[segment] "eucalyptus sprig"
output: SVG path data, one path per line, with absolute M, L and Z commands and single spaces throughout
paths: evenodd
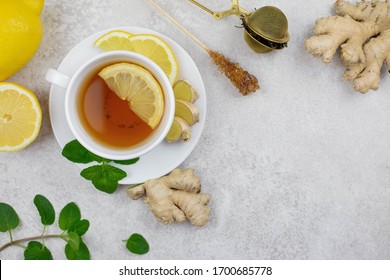
M 101 157 L 96 155 L 88 150 L 80 144 L 77 140 L 73 140 L 64 146 L 62 153 L 62 155 L 70 161 L 76 163 L 86 164 L 94 162 L 100 163 L 100 164 L 91 166 L 82 170 L 80 175 L 87 180 L 90 180 L 95 187 L 99 190 L 110 194 L 116 191 L 119 185 L 119 181 L 127 177 L 127 173 L 119 168 L 115 167 L 109 164 L 112 162 L 122 165 L 130 165 L 135 164 L 140 159 L 138 158 L 127 160 L 112 160 Z
M 41 195 L 36 195 L 34 199 L 34 203 L 39 213 L 43 227 L 42 234 L 38 236 L 29 237 L 15 240 L 12 234 L 12 230 L 18 227 L 20 222 L 19 217 L 15 210 L 8 204 L 4 203 L 0 203 L 0 232 L 8 232 L 11 241 L 0 247 L 0 252 L 11 246 L 17 246 L 24 249 L 24 256 L 25 260 L 52 260 L 53 258 L 50 250 L 46 247 L 45 243 L 46 239 L 53 238 L 61 239 L 66 242 L 64 250 L 67 259 L 72 260 L 90 260 L 90 253 L 88 248 L 81 238 L 88 230 L 90 225 L 88 220 L 82 219 L 79 207 L 73 202 L 69 203 L 61 210 L 58 221 L 59 228 L 64 232 L 56 234 L 46 234 L 47 226 L 54 225 L 56 213 L 53 206 L 47 198 Z M 23 243 L 28 242 L 26 247 Z

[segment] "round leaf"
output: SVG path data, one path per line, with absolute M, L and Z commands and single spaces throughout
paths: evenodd
M 94 161 L 101 162 L 108 162 L 112 161 L 98 156 L 94 154 L 81 145 L 77 140 L 73 140 L 65 145 L 62 152 L 62 155 L 70 161 L 74 162 L 75 163 L 89 163 Z
M 6 232 L 17 227 L 19 224 L 19 218 L 17 214 L 13 208 L 9 205 L 5 203 L 0 203 L 0 232 Z
M 60 229 L 64 230 L 68 230 L 73 223 L 80 220 L 81 219 L 81 215 L 79 207 L 74 203 L 72 202 L 68 204 L 61 210 L 59 218 L 59 225 Z
M 87 180 L 90 180 L 95 187 L 99 190 L 110 194 L 116 191 L 118 187 L 120 180 L 124 179 L 127 175 L 127 173 L 120 169 L 109 165 L 94 165 L 96 166 L 91 166 L 83 170 L 80 175 Z
M 69 232 L 68 237 L 68 243 L 71 248 L 77 251 L 78 249 L 79 251 L 80 239 L 79 235 L 77 235 L 77 234 L 73 232 Z
M 146 254 L 149 250 L 149 245 L 148 243 L 142 235 L 135 233 L 136 234 L 132 234 L 127 241 L 126 246 L 129 251 L 135 254 Z
M 53 260 L 52 254 L 51 253 L 46 246 L 42 246 L 44 245 L 39 242 L 35 241 L 30 241 L 28 244 L 27 248 L 25 249 L 24 254 L 25 260 Z
M 88 248 L 84 242 L 80 239 L 80 243 L 79 248 L 78 250 L 74 250 L 68 243 L 65 247 L 65 254 L 68 260 L 90 260 L 90 253 Z
M 55 211 L 53 206 L 49 200 L 45 197 L 41 195 L 36 195 L 34 199 L 34 203 L 40 215 L 42 224 L 45 225 L 51 225 L 54 223 L 55 219 Z
M 84 219 L 83 220 L 77 221 L 70 225 L 69 229 L 68 227 L 68 232 L 73 232 L 79 235 L 80 236 L 84 235 L 88 230 L 90 225 L 89 221 Z

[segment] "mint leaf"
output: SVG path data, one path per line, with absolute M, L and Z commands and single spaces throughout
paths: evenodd
M 51 225 L 54 223 L 55 219 L 55 211 L 53 206 L 49 200 L 45 197 L 41 195 L 36 195 L 34 199 L 34 203 L 38 211 L 41 218 L 41 221 L 43 225 Z
M 53 260 L 52 254 L 51 253 L 48 248 L 39 242 L 35 241 L 30 241 L 27 247 L 24 252 L 24 256 L 25 260 Z
M 90 225 L 89 221 L 84 219 L 83 220 L 77 221 L 71 224 L 68 229 L 68 232 L 73 232 L 79 235 L 80 236 L 84 235 L 88 230 Z
M 80 174 L 85 179 L 92 181 L 92 184 L 99 190 L 110 194 L 114 192 L 117 188 L 120 180 L 121 180 L 127 176 L 126 172 L 118 168 L 108 165 L 105 164 L 101 165 L 95 165 L 87 168 L 83 170 Z
M 135 254 L 146 254 L 149 250 L 149 245 L 142 235 L 135 233 L 136 234 L 132 234 L 127 241 L 126 246 L 129 251 Z
M 81 215 L 79 207 L 74 203 L 72 202 L 68 204 L 60 211 L 59 221 L 58 221 L 60 229 L 64 230 L 68 230 L 73 223 L 80 220 L 81 219 Z
M 99 163 L 105 162 L 106 163 L 112 162 L 112 160 L 101 157 L 90 152 L 92 160 Z
M 90 163 L 94 161 L 99 162 L 110 162 L 111 160 L 106 159 L 96 155 L 89 151 L 76 140 L 73 140 L 65 145 L 62 151 L 62 155 L 70 161 L 76 163 L 84 163 L 82 164 Z
M 132 165 L 138 162 L 139 160 L 139 158 L 134 158 L 136 159 L 124 160 L 114 160 L 112 161 L 118 164 L 125 165 Z
M 80 238 L 78 234 L 73 232 L 69 232 L 68 235 L 68 244 L 72 249 L 76 251 L 79 250 L 80 240 Z
M 6 232 L 15 228 L 19 225 L 19 218 L 13 207 L 5 203 L 0 203 L 0 232 Z
M 84 242 L 80 239 L 80 243 L 79 248 L 78 250 L 74 250 L 68 243 L 65 247 L 65 254 L 68 260 L 90 260 L 90 253 L 88 248 Z

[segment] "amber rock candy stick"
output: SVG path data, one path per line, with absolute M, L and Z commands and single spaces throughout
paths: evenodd
M 255 92 L 260 89 L 257 78 L 242 68 L 240 66 L 238 63 L 234 63 L 232 62 L 222 54 L 211 50 L 208 51 L 208 52 L 213 61 L 218 67 L 219 70 L 225 74 L 239 91 L 244 96 L 250 93 Z
M 222 54 L 214 51 L 210 49 L 203 43 L 185 28 L 175 19 L 169 14 L 153 0 L 148 0 L 151 4 L 165 16 L 174 24 L 185 33 L 192 39 L 202 48 L 209 54 L 213 62 L 218 68 L 221 72 L 225 74 L 242 95 L 246 96 L 250 93 L 253 93 L 259 90 L 260 88 L 257 78 L 245 70 L 237 63 L 233 62 Z

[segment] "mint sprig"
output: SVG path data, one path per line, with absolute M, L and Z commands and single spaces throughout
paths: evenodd
M 106 164 L 101 165 L 95 165 L 87 168 L 83 170 L 80 175 L 87 180 L 90 180 L 95 187 L 99 190 L 107 193 L 111 193 L 115 192 L 118 186 L 118 182 L 123 179 L 127 176 L 126 172 L 120 169 Z
M 138 162 L 139 158 L 132 159 L 128 160 L 112 160 L 101 157 L 89 151 L 84 147 L 75 139 L 64 146 L 62 151 L 62 155 L 70 161 L 76 163 L 86 164 L 94 162 L 100 163 L 100 164 L 91 166 L 82 170 L 80 175 L 87 180 L 91 181 L 95 188 L 99 190 L 110 194 L 116 191 L 119 185 L 119 181 L 127 177 L 127 173 L 121 169 L 113 166 L 108 163 L 113 162 L 117 164 L 124 165 L 130 165 L 134 164 Z
M 38 211 L 43 226 L 43 230 L 41 235 L 14 240 L 12 232 L 20 223 L 19 218 L 15 210 L 9 205 L 5 203 L 0 203 L 0 232 L 9 232 L 10 242 L 0 247 L 0 252 L 11 246 L 18 246 L 24 248 L 24 256 L 25 260 L 53 260 L 53 255 L 45 243 L 46 239 L 53 238 L 61 239 L 67 243 L 64 248 L 66 257 L 70 260 L 79 259 L 90 260 L 90 254 L 88 248 L 81 238 L 89 230 L 89 221 L 85 219 L 81 220 L 81 215 L 79 207 L 73 202 L 66 205 L 61 211 L 58 222 L 59 228 L 64 231 L 59 234 L 46 234 L 46 230 L 47 226 L 53 225 L 55 221 L 55 211 L 53 206 L 47 198 L 41 195 L 36 195 L 34 199 L 34 203 Z M 21 244 L 26 242 L 28 242 L 27 246 Z

